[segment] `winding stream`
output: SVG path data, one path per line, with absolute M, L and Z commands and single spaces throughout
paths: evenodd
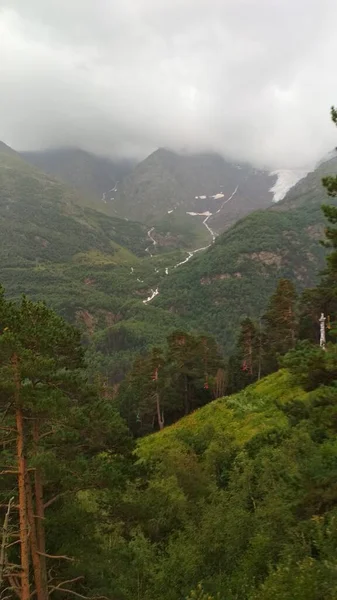
M 214 215 L 209 211 L 206 211 L 202 213 L 189 212 L 185 213 L 194 216 L 205 216 L 205 217 L 202 223 L 206 228 L 210 234 L 212 238 L 211 243 L 204 247 L 198 248 L 192 251 L 188 251 L 188 256 L 182 261 L 173 266 L 174 269 L 186 263 L 198 252 L 205 250 L 211 246 L 214 242 L 217 236 L 217 235 L 213 230 L 208 224 L 208 219 Z M 218 214 L 229 201 L 234 197 L 238 190 L 238 185 L 231 195 L 223 202 L 218 210 L 214 214 Z M 151 289 L 151 295 L 147 299 L 143 300 L 143 303 L 146 304 L 152 301 L 159 293 L 159 289 L 158 286 L 155 290 Z M 153 248 L 157 245 L 157 241 L 153 238 L 152 233 L 154 230 L 154 226 L 147 232 L 148 238 L 151 240 Z M 151 258 L 153 255 L 150 250 L 150 245 L 145 249 L 149 254 Z M 168 275 L 169 273 L 169 267 L 165 267 L 165 274 Z M 156 274 L 159 269 L 155 269 Z M 136 280 L 140 281 L 139 279 Z

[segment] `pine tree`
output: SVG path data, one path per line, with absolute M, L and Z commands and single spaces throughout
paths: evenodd
M 322 179 L 322 183 L 327 190 L 328 194 L 333 197 L 337 195 L 337 176 L 327 176 Z M 337 222 L 337 209 L 335 208 L 332 212 L 326 209 L 333 208 L 325 206 L 323 209 L 325 215 L 329 218 L 329 213 L 331 217 L 335 216 L 335 220 L 330 222 Z M 333 105 L 331 108 L 331 118 L 334 124 L 337 126 L 337 110 Z
M 226 384 L 223 368 L 223 362 L 216 343 L 213 339 L 207 336 L 195 336 L 183 331 L 175 331 L 168 337 L 165 351 L 154 347 L 149 354 L 137 359 L 130 373 L 122 384 L 118 393 L 117 398 L 122 416 L 126 419 L 129 426 L 136 435 L 143 435 L 155 429 L 163 429 L 164 423 L 169 424 L 198 407 L 206 403 L 223 392 Z
M 233 393 L 245 387 L 260 378 L 264 371 L 264 366 L 263 362 L 264 358 L 263 347 L 263 333 L 260 325 L 258 325 L 251 319 L 247 317 L 242 320 L 236 348 L 229 360 L 229 392 Z
M 59 562 L 73 560 L 68 557 L 51 554 L 47 551 L 46 517 L 45 511 L 62 503 L 63 498 L 89 487 L 101 485 L 100 463 L 103 459 L 102 453 L 112 451 L 116 453 L 127 446 L 125 428 L 106 402 L 98 397 L 92 386 L 88 385 L 83 374 L 83 353 L 78 332 L 41 303 L 35 304 L 23 298 L 19 305 L 7 302 L 1 289 L 0 294 L 0 406 L 3 416 L 1 428 L 1 473 L 7 479 L 0 488 L 4 507 L 13 496 L 18 515 L 17 527 L 13 535 L 18 535 L 20 554 L 16 552 L 18 545 L 13 545 L 11 540 L 5 544 L 5 553 L 10 559 L 2 569 L 2 577 L 16 595 L 25 600 L 36 594 L 37 600 L 46 600 L 54 589 L 63 592 L 61 574 L 66 571 Z M 48 537 L 49 548 L 54 542 Z
M 281 279 L 278 283 L 276 290 L 270 298 L 266 313 L 263 318 L 265 329 L 265 351 L 268 358 L 267 370 L 271 371 L 275 370 L 278 364 L 277 359 L 278 355 L 282 355 L 295 346 L 297 337 L 296 297 L 296 292 L 293 283 L 286 279 Z

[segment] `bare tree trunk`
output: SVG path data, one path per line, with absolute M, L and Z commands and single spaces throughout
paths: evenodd
M 21 557 L 21 600 L 30 600 L 29 570 L 29 551 L 28 528 L 27 502 L 26 491 L 26 477 L 27 473 L 25 453 L 23 412 L 20 403 L 20 382 L 18 358 L 15 353 L 12 358 L 12 362 L 14 370 L 15 396 L 16 414 L 17 442 L 18 485 L 19 499 L 19 513 Z
M 156 399 L 157 417 L 158 421 L 159 429 L 162 430 L 164 426 L 164 416 L 162 412 L 161 414 L 160 401 L 159 397 L 159 393 L 158 391 L 155 393 Z
M 4 520 L 2 531 L 2 539 L 0 551 L 0 586 L 2 585 L 3 581 L 4 572 L 6 567 L 6 550 L 8 537 L 8 533 L 9 521 L 10 517 L 11 505 L 14 500 L 13 496 L 9 501 L 7 509 Z
M 18 473 L 19 508 L 20 535 L 21 555 L 21 600 L 30 600 L 29 570 L 29 551 L 28 528 L 27 503 L 26 492 L 26 462 L 24 454 L 24 438 L 23 415 L 21 407 L 17 403 L 16 412 L 17 438 L 17 451 Z M 19 394 L 19 382 L 17 368 L 17 357 L 15 357 L 16 371 L 16 377 L 17 397 Z
M 189 413 L 189 406 L 188 387 L 188 380 L 186 375 L 185 374 L 184 381 L 184 397 L 185 411 L 185 415 L 188 415 Z
M 47 571 L 46 560 L 45 553 L 46 555 L 45 540 L 45 529 L 44 500 L 43 485 L 42 483 L 41 472 L 39 468 L 37 468 L 34 474 L 35 495 L 36 513 L 36 518 L 37 548 L 40 554 L 39 555 L 40 566 L 42 583 L 43 597 L 48 599 Z M 34 451 L 36 455 L 38 451 L 39 435 L 39 424 L 37 420 L 35 420 L 33 426 L 33 435 Z
M 46 597 L 43 592 L 42 581 L 42 575 L 40 565 L 40 557 L 38 553 L 37 537 L 32 494 L 32 489 L 30 480 L 29 473 L 27 473 L 26 482 L 27 504 L 27 511 L 30 530 L 30 537 L 29 535 L 30 542 L 31 554 L 34 573 L 34 577 L 37 600 L 46 600 Z

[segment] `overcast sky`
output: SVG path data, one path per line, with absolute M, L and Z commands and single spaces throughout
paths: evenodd
M 35 149 L 51 146 L 78 146 L 98 153 L 144 156 L 159 146 L 220 151 L 225 155 L 272 168 L 293 168 L 307 166 L 337 144 L 337 133 L 329 119 L 330 105 L 337 102 L 337 0 L 0 0 L 0 139 L 17 149 Z

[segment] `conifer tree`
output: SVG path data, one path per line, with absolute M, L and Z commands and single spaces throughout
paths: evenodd
M 247 317 L 242 320 L 236 348 L 233 354 L 230 358 L 228 367 L 229 371 L 229 389 L 230 393 L 240 390 L 258 379 L 263 371 L 263 339 L 263 335 L 260 327 L 251 318 Z
M 277 356 L 282 355 L 295 346 L 297 337 L 297 331 L 296 300 L 296 292 L 293 283 L 286 279 L 280 279 L 274 293 L 270 298 L 266 313 L 263 318 L 265 327 L 266 346 L 265 350 L 268 357 L 268 364 L 267 369 L 271 371 L 277 368 Z
M 22 600 L 29 600 L 33 594 L 40 600 L 47 600 L 52 592 L 72 594 L 72 590 L 63 589 L 61 576 L 66 570 L 61 566 L 62 560 L 71 561 L 71 557 L 50 553 L 53 542 L 46 532 L 46 510 L 61 504 L 64 499 L 77 492 L 101 484 L 100 464 L 103 452 L 118 452 L 127 445 L 125 428 L 106 402 L 98 397 L 83 375 L 83 355 L 79 333 L 43 304 L 35 304 L 23 298 L 19 305 L 7 302 L 1 289 L 0 296 L 0 407 L 3 416 L 0 430 L 1 440 L 1 474 L 7 481 L 1 485 L 2 506 L 7 506 L 12 496 L 18 515 L 14 535 L 18 535 L 18 544 L 13 544 L 13 538 L 5 543 L 5 554 L 8 558 L 2 568 L 2 580 Z M 55 538 L 54 546 L 59 543 Z

